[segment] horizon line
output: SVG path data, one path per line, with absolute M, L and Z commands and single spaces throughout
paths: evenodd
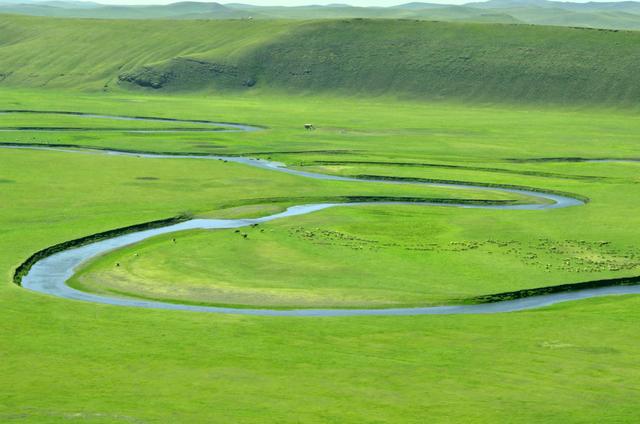
M 349 7 L 374 8 L 390 8 L 412 3 L 420 3 L 447 6 L 458 6 L 488 3 L 494 0 L 437 0 L 396 2 L 384 0 L 365 0 L 361 2 L 349 3 L 337 1 L 323 1 L 299 2 L 295 0 L 280 0 L 273 1 L 268 0 L 253 2 L 233 1 L 229 2 L 202 0 L 101 0 L 97 1 L 89 0 L 0 0 L 0 4 L 27 4 L 50 3 L 85 3 L 103 6 L 165 6 L 183 3 L 217 4 L 226 5 L 239 4 L 258 7 L 294 7 L 317 6 L 329 6 L 333 5 Z M 513 3 L 553 3 L 564 4 L 571 3 L 578 4 L 601 3 L 640 3 L 638 0 L 514 0 Z

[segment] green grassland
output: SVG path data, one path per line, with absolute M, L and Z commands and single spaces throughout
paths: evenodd
M 303 169 L 348 176 L 398 177 L 408 179 L 516 185 L 575 193 L 591 200 L 587 206 L 549 212 L 488 211 L 423 208 L 412 206 L 364 208 L 328 211 L 241 231 L 198 232 L 180 237 L 180 245 L 176 247 L 165 237 L 98 259 L 73 283 L 85 289 L 160 299 L 220 304 L 226 303 L 259 306 L 391 306 L 455 302 L 485 294 L 623 276 L 634 275 L 638 269 L 640 255 L 628 233 L 638 182 L 635 164 L 605 163 L 515 163 L 508 158 L 534 157 L 566 156 L 611 157 L 612 145 L 601 145 L 601 133 L 617 127 L 616 157 L 634 157 L 633 131 L 623 137 L 624 127 L 607 120 L 624 119 L 622 115 L 606 111 L 590 124 L 583 120 L 596 111 L 579 112 L 558 111 L 558 128 L 543 118 L 554 115 L 549 111 L 531 114 L 526 126 L 505 128 L 513 142 L 500 138 L 500 125 L 491 126 L 505 156 L 488 163 L 491 152 L 479 136 L 471 137 L 477 144 L 462 146 L 456 162 L 452 158 L 452 141 L 445 154 L 441 149 L 439 132 L 429 138 L 423 131 L 421 141 L 411 145 L 403 130 L 384 129 L 388 137 L 402 139 L 405 145 L 368 143 L 356 152 L 327 154 L 320 153 L 274 155 Z M 476 120 L 461 119 L 452 105 L 446 109 L 451 137 L 462 133 L 461 127 L 480 129 L 490 115 L 510 116 L 493 108 L 475 108 Z M 569 135 L 567 128 L 578 128 L 587 136 Z M 416 162 L 417 157 L 429 157 L 428 164 Z M 382 118 L 368 112 L 372 122 Z M 606 215 L 607 225 L 597 224 Z M 554 132 L 559 138 L 545 138 Z M 466 117 L 466 108 L 458 110 Z M 535 146 L 525 140 L 536 140 Z
M 203 133 L 191 124 L 105 120 L 46 114 L 0 114 L 0 144 L 75 145 L 95 149 L 259 156 L 301 169 L 343 175 L 515 185 L 570 193 L 590 199 L 585 206 L 543 211 L 501 211 L 412 206 L 367 206 L 336 208 L 241 230 L 247 239 L 232 231 L 197 231 L 179 234 L 175 244 L 161 237 L 105 255 L 83 269 L 76 283 L 87 289 L 179 301 L 270 306 L 385 306 L 450 303 L 501 291 L 640 274 L 638 163 L 585 163 L 536 160 L 542 158 L 639 158 L 635 33 L 567 29 L 390 21 L 301 22 L 279 21 L 178 22 L 65 20 L 2 16 L 0 22 L 0 109 L 78 112 L 248 123 L 265 128 L 251 133 Z M 0 409 L 1 423 L 87 423 L 354 423 L 635 422 L 638 414 L 639 296 L 623 296 L 584 300 L 523 312 L 489 315 L 324 318 L 274 318 L 127 308 L 65 300 L 28 291 L 12 283 L 14 270 L 34 252 L 55 244 L 107 230 L 184 214 L 222 218 L 263 216 L 295 204 L 373 196 L 527 202 L 532 199 L 497 192 L 390 184 L 318 181 L 211 159 L 163 159 L 0 148 Z M 234 81 L 198 79 L 182 87 L 179 75 L 194 76 L 183 57 L 236 67 Z M 181 70 L 175 82 L 156 89 L 117 82 L 120 75 L 156 75 L 158 70 Z M 172 133 L 135 133 L 131 130 L 175 128 L 197 130 Z M 73 127 L 74 131 L 56 131 L 50 127 Z M 319 129 L 304 131 L 307 121 Z M 254 77 L 253 87 L 241 84 Z
M 547 213 L 437 209 L 414 206 L 350 208 L 322 212 L 294 219 L 280 221 L 236 232 L 232 230 L 179 234 L 175 246 L 171 239 L 177 236 L 162 237 L 99 258 L 78 274 L 72 285 L 90 291 L 133 295 L 139 297 L 196 303 L 289 307 L 353 307 L 410 306 L 461 302 L 480 295 L 637 274 L 640 267 L 640 251 L 628 237 L 626 226 L 629 222 L 626 214 L 620 215 L 621 221 L 615 224 L 615 215 L 594 205 L 608 201 L 601 193 L 611 189 L 611 185 L 604 185 L 594 191 L 593 204 L 583 210 L 555 212 L 552 224 Z M 607 227 L 585 231 L 586 222 L 596 222 L 603 213 L 610 217 Z M 633 192 L 633 186 L 617 183 L 617 195 Z M 631 201 L 624 208 L 638 207 Z
M 0 5 L 0 13 L 40 16 L 109 19 L 165 19 L 188 20 L 265 19 L 349 19 L 357 18 L 404 19 L 435 21 L 447 21 L 509 23 L 621 29 L 640 29 L 640 6 L 635 2 L 592 2 L 584 4 L 570 2 L 538 1 L 498 1 L 476 2 L 459 5 L 414 2 L 390 7 L 357 7 L 344 4 L 310 5 L 294 7 L 276 6 L 259 6 L 235 3 L 222 5 L 218 3 L 192 2 L 178 2 L 173 4 L 141 6 L 82 4 L 72 2 L 24 3 L 17 1 Z
M 583 104 L 636 105 L 640 96 L 636 74 L 640 33 L 565 28 L 392 20 L 256 21 L 140 21 L 133 25 L 127 20 L 98 21 L 77 19 L 61 20 L 6 15 L 0 18 L 0 85 L 7 87 L 45 87 L 65 89 L 168 91 L 279 93 L 379 96 L 437 100 L 442 99 L 490 102 Z
M 197 131 L 207 130 L 208 131 L 225 129 L 223 127 L 198 123 L 173 122 L 161 121 L 124 120 L 95 117 L 86 117 L 62 114 L 48 113 L 22 113 L 0 112 L 0 130 L 7 131 L 13 130 L 29 132 L 32 137 L 31 131 L 66 130 L 77 130 L 85 132 L 92 131 L 116 131 L 120 132 L 133 131 L 169 131 L 173 130 L 180 131 L 190 130 Z M 47 138 L 53 134 L 47 134 Z
M 274 212 L 285 205 L 326 196 L 383 194 L 387 195 L 485 197 L 492 193 L 403 186 L 322 182 L 210 160 L 149 159 L 20 150 L 2 150 L 1 266 L 6 284 L 0 288 L 3 398 L 0 415 L 5 422 L 265 422 L 491 422 L 508 420 L 512 422 L 630 422 L 636 414 L 638 345 L 634 338 L 638 307 L 636 297 L 594 299 L 526 312 L 487 316 L 465 316 L 311 319 L 260 318 L 130 309 L 67 301 L 24 291 L 10 282 L 14 268 L 30 254 L 49 245 L 101 231 L 189 212 L 211 216 L 252 216 Z M 38 134 L 35 141 L 153 151 L 210 152 L 210 144 L 227 153 L 298 151 L 265 154 L 303 168 L 347 175 L 368 174 L 515 184 L 577 193 L 592 199 L 585 207 L 543 212 L 458 210 L 450 208 L 390 207 L 343 208 L 275 222 L 252 231 L 243 246 L 231 231 L 183 234 L 171 254 L 178 258 L 196 255 L 191 261 L 158 263 L 160 271 L 185 272 L 202 279 L 211 264 L 202 261 L 229 247 L 238 253 L 234 262 L 222 255 L 226 271 L 264 270 L 263 287 L 276 270 L 291 267 L 283 284 L 305 288 L 299 298 L 262 298 L 277 305 L 319 301 L 294 273 L 310 274 L 308 254 L 324 265 L 339 253 L 358 265 L 374 258 L 382 263 L 367 271 L 373 283 L 395 272 L 381 267 L 395 259 L 406 275 L 430 276 L 413 280 L 408 296 L 396 286 L 385 288 L 393 302 L 437 302 L 516 287 L 545 285 L 605 276 L 637 274 L 636 254 L 637 164 L 516 163 L 508 159 L 555 156 L 637 157 L 633 111 L 588 108 L 470 107 L 454 103 L 426 104 L 359 99 L 259 96 L 177 96 L 74 93 L 4 89 L 1 96 L 6 109 L 74 110 L 119 115 L 136 115 L 248 122 L 269 127 L 258 133 L 133 135 L 92 132 Z M 350 270 L 344 277 L 323 287 L 373 303 L 383 298 L 363 284 L 349 287 L 358 270 Z M 400 246 L 377 251 L 338 245 L 336 234 L 383 242 L 397 238 Z M 275 263 L 269 255 L 248 260 L 259 246 L 296 250 L 300 263 Z M 138 247 L 152 250 L 141 258 L 169 259 L 161 239 Z M 428 262 L 402 248 L 425 243 L 437 244 Z M 1 142 L 34 142 L 27 132 L 0 133 Z M 485 244 L 487 240 L 514 241 L 519 253 Z M 300 128 L 312 115 L 320 129 L 311 134 Z M 532 250 L 549 269 L 522 260 Z M 238 278 L 236 289 L 255 289 L 256 281 Z M 576 271 L 577 262 L 586 259 L 598 269 Z M 414 163 L 418 166 L 353 163 L 345 161 Z M 315 231 L 318 237 L 294 236 L 298 228 Z M 625 269 L 610 270 L 611 261 Z
M 79 110 L 94 113 L 135 116 L 144 115 L 169 118 L 200 119 L 225 122 L 244 122 L 267 127 L 264 131 L 240 134 L 235 133 L 125 134 L 62 133 L 46 134 L 24 131 L 0 134 L 0 142 L 20 142 L 50 144 L 72 144 L 103 148 L 108 147 L 146 151 L 187 152 L 222 154 L 258 154 L 290 164 L 311 164 L 315 161 L 369 161 L 453 164 L 490 168 L 488 161 L 500 162 L 495 168 L 536 172 L 540 165 L 511 163 L 508 159 L 515 158 L 524 159 L 546 157 L 628 158 L 639 157 L 635 145 L 638 128 L 636 109 L 586 106 L 559 107 L 494 105 L 477 104 L 470 108 L 459 102 L 438 102 L 432 103 L 400 101 L 387 97 L 372 99 L 345 98 L 333 96 L 302 96 L 262 95 L 216 96 L 202 95 L 184 96 L 113 93 L 104 94 L 80 93 L 68 99 L 61 90 L 42 91 L 5 89 L 0 92 L 9 108 L 27 110 L 36 106 L 43 110 Z M 593 170 L 584 166 L 571 168 L 572 173 L 590 174 Z M 313 122 L 318 129 L 312 132 L 303 130 L 303 123 Z M 549 169 L 562 168 L 568 165 L 549 163 Z M 393 172 L 403 172 L 404 167 Z

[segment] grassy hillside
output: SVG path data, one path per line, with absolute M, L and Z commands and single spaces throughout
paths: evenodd
M 138 89 L 171 91 L 180 90 L 270 90 L 298 93 L 326 92 L 342 95 L 388 95 L 426 99 L 458 99 L 483 101 L 636 104 L 640 98 L 640 86 L 636 70 L 640 64 L 640 33 L 492 24 L 464 24 L 394 20 L 272 21 L 140 21 L 133 25 L 128 21 L 65 20 L 61 19 L 6 16 L 0 18 L 0 86 L 75 88 L 99 90 Z
M 63 17 L 110 19 L 247 19 L 327 19 L 372 18 L 505 23 L 522 23 L 542 25 L 571 26 L 634 30 L 640 29 L 640 2 L 573 3 L 541 0 L 504 0 L 468 3 L 463 5 L 438 4 L 415 2 L 389 7 L 357 7 L 344 4 L 312 5 L 291 7 L 281 6 L 261 6 L 234 3 L 222 5 L 218 3 L 185 1 L 166 5 L 130 6 L 110 6 L 93 3 L 54 1 L 24 3 L 20 0 L 10 0 L 5 4 L 0 4 L 0 13 Z
M 467 100 L 620 102 L 633 103 L 640 100 L 640 87 L 634 71 L 640 63 L 640 53 L 637 49 L 640 34 L 545 27 L 525 27 L 513 25 L 463 24 L 405 21 L 363 21 L 355 20 L 311 23 L 297 29 L 293 35 L 274 40 L 270 45 L 251 51 L 252 56 L 243 58 L 245 66 L 255 66 L 258 82 L 265 81 L 272 86 L 302 90 L 342 90 L 365 95 L 399 94 L 410 96 L 434 98 L 458 98 Z
M 111 6 L 92 4 L 85 5 L 81 4 L 60 2 L 48 2 L 22 3 L 18 2 L 0 5 L 0 13 L 11 13 L 38 16 L 109 19 L 162 19 L 166 18 L 183 19 L 194 19 L 206 17 L 210 19 L 235 19 L 244 18 L 253 15 L 249 12 L 228 8 L 216 3 L 192 2 L 182 2 L 166 5 L 132 6 L 134 5 Z
M 38 18 L 14 16 L 0 16 L 0 79 L 4 85 L 31 87 L 87 88 L 100 89 L 116 81 L 118 76 L 144 65 L 174 58 L 204 54 L 211 57 L 233 58 L 254 45 L 261 45 L 295 26 L 290 23 L 269 21 L 253 22 L 246 21 L 202 22 L 173 21 L 169 23 L 156 21 L 136 21 L 135 25 L 125 20 L 98 21 L 94 20 Z
M 611 28 L 632 30 L 636 30 L 640 29 L 640 15 L 614 9 L 610 10 L 568 10 L 557 7 L 516 7 L 512 8 L 499 9 L 499 11 L 522 22 L 538 25 L 570 26 L 598 28 Z

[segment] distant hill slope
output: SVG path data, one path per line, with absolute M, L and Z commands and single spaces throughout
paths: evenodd
M 46 2 L 18 3 L 0 4 L 0 13 L 22 14 L 36 16 L 83 18 L 118 19 L 219 19 L 240 19 L 252 16 L 252 12 L 228 8 L 218 3 L 192 2 L 180 2 L 167 5 L 133 6 L 109 6 L 90 3 L 86 5 L 81 5 L 76 2 L 53 2 Z
M 72 1 L 60 1 L 6 0 L 0 4 L 0 13 L 38 16 L 113 19 L 183 19 L 187 20 L 208 19 L 214 20 L 235 19 L 332 19 L 353 18 L 408 19 L 472 22 L 517 23 L 544 25 L 592 27 L 596 28 L 640 30 L 640 2 L 629 1 L 617 2 L 594 2 L 582 3 L 542 0 L 493 0 L 456 5 L 416 2 L 406 3 L 391 7 L 356 7 L 343 4 L 315 5 L 291 7 L 275 6 L 261 6 L 233 3 L 223 5 L 215 2 L 184 1 L 166 5 L 128 6 L 109 6 L 95 3 Z
M 398 20 L 274 21 L 142 21 L 133 26 L 127 21 L 64 20 L 44 18 L 0 16 L 0 86 L 55 87 L 90 89 L 158 90 L 162 91 L 271 90 L 298 93 L 333 93 L 341 95 L 388 95 L 430 99 L 453 99 L 481 101 L 637 104 L 640 100 L 640 33 L 565 28 L 491 24 L 464 24 Z

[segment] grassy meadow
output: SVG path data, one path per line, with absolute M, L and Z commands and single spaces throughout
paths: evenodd
M 586 300 L 528 312 L 483 316 L 389 317 L 321 319 L 263 318 L 131 309 L 73 302 L 27 292 L 11 283 L 12 270 L 31 253 L 51 244 L 109 229 L 189 212 L 200 216 L 258 216 L 307 199 L 353 195 L 377 195 L 500 199 L 497 193 L 377 184 L 322 182 L 210 160 L 150 159 L 46 151 L 0 150 L 2 191 L 2 266 L 5 282 L 0 291 L 3 400 L 0 415 L 4 422 L 265 422 L 474 422 L 628 422 L 635 416 L 638 378 L 634 360 L 640 351 L 634 337 L 638 299 L 632 296 Z M 73 126 L 87 125 L 86 132 L 1 132 L 0 142 L 54 143 L 151 151 L 258 153 L 307 169 L 346 175 L 378 175 L 501 183 L 565 191 L 591 198 L 586 206 L 553 211 L 489 211 L 411 206 L 342 208 L 270 223 L 252 230 L 247 241 L 227 231 L 183 233 L 171 251 L 162 238 L 131 249 L 142 249 L 141 261 L 123 264 L 129 294 L 164 298 L 197 292 L 206 302 L 275 305 L 373 305 L 444 303 L 478 294 L 636 273 L 635 211 L 638 164 L 514 162 L 509 159 L 565 156 L 636 157 L 633 112 L 587 108 L 546 109 L 395 102 L 390 116 L 389 101 L 321 98 L 106 95 L 4 89 L 3 109 L 61 110 L 245 122 L 268 127 L 263 132 L 206 134 L 193 133 L 132 135 L 125 132 L 96 132 L 92 121 L 74 120 Z M 0 115 L 2 126 L 10 127 L 26 117 Z M 311 134 L 300 127 L 311 115 L 319 129 Z M 106 263 L 130 250 L 126 249 L 100 259 Z M 156 286 L 143 279 L 162 275 Z M 370 248 L 391 241 L 398 246 Z M 229 297 L 215 296 L 221 286 Z M 415 164 L 369 164 L 373 161 Z M 420 245 L 428 250 L 407 250 Z
M 71 284 L 89 291 L 178 302 L 271 307 L 381 307 L 469 302 L 475 297 L 500 292 L 640 274 L 638 162 L 579 162 L 575 159 L 639 159 L 638 134 L 637 33 L 562 28 L 396 21 L 143 21 L 50 19 L 1 15 L 0 20 L 0 111 L 41 111 L 0 113 L 0 145 L 77 146 L 73 151 L 0 148 L 0 422 L 15 423 L 496 423 L 632 423 L 637 421 L 640 373 L 637 334 L 640 306 L 639 296 L 609 296 L 521 312 L 487 315 L 314 318 L 259 317 L 130 308 L 72 301 L 28 291 L 12 283 L 14 269 L 35 252 L 55 244 L 112 229 L 180 215 L 223 218 L 254 217 L 275 213 L 291 205 L 381 196 L 420 200 L 525 203 L 531 198 L 497 191 L 314 180 L 213 159 L 150 158 L 109 155 L 97 150 L 251 156 L 276 160 L 298 169 L 347 176 L 507 185 L 568 193 L 588 200 L 584 206 L 536 211 L 465 209 L 411 205 L 342 207 L 279 220 L 240 231 L 193 231 L 176 234 L 177 244 L 162 236 L 107 254 L 83 265 Z M 264 128 L 255 132 L 202 132 L 213 127 L 190 123 L 113 120 L 44 113 L 49 111 L 246 123 Z M 304 123 L 313 123 L 318 130 L 305 132 Z

